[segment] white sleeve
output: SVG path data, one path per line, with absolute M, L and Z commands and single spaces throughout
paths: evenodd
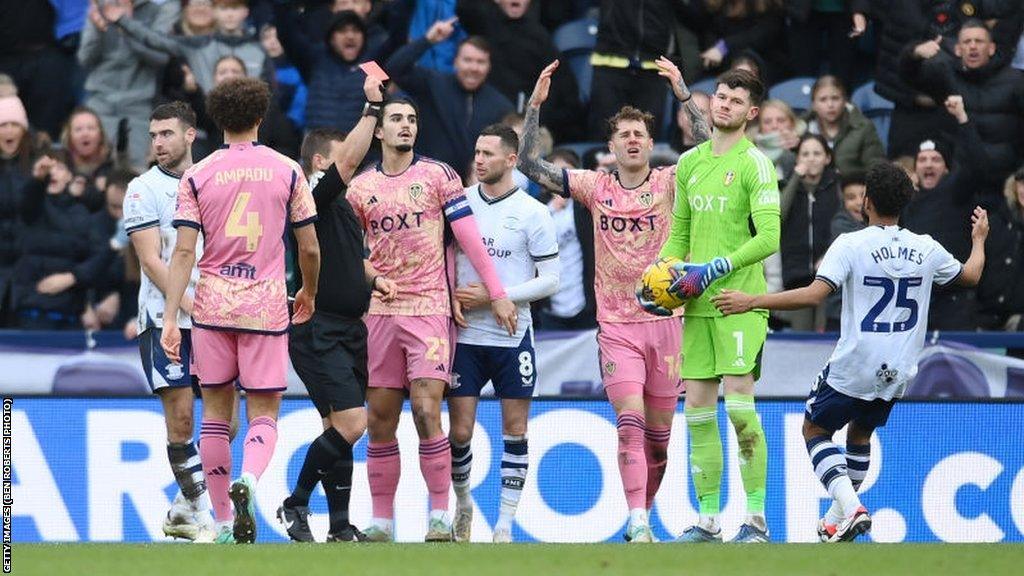
M 956 258 L 937 242 L 935 242 L 935 248 L 930 257 L 935 268 L 933 279 L 933 283 L 943 286 L 949 285 L 957 279 L 961 274 L 963 270 L 963 265 Z
M 837 292 L 846 280 L 850 271 L 850 263 L 847 255 L 849 251 L 844 238 L 845 235 L 840 235 L 830 246 L 823 257 L 816 273 L 816 278 L 823 281 L 830 286 L 833 292 Z
M 529 303 L 553 295 L 558 291 L 560 282 L 560 260 L 557 253 L 552 257 L 534 262 L 538 273 L 535 277 L 523 283 L 506 288 L 506 293 L 509 299 L 517 303 Z
M 531 226 L 528 232 L 528 248 L 530 256 L 536 263 L 557 257 L 559 249 L 558 245 L 556 227 L 550 213 L 544 205 L 537 202 L 538 207 L 531 221 Z
M 144 229 L 160 225 L 160 214 L 151 190 L 140 182 L 140 178 L 135 178 L 128 184 L 123 204 L 123 216 L 125 229 L 128 234 Z

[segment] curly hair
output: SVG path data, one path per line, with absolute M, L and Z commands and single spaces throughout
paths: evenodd
M 654 134 L 654 115 L 629 105 L 623 107 L 613 116 L 607 119 L 608 134 L 609 138 L 614 134 L 617 129 L 618 123 L 622 121 L 636 121 L 644 123 L 649 137 L 653 138 Z
M 909 177 L 902 167 L 886 162 L 879 162 L 870 168 L 865 178 L 866 186 L 865 196 L 870 199 L 879 216 L 888 217 L 897 217 L 909 202 L 914 192 L 914 187 Z
M 269 87 L 264 81 L 253 78 L 237 78 L 225 82 L 211 90 L 206 99 L 207 113 L 219 128 L 228 133 L 242 133 L 254 128 L 263 120 L 269 106 L 271 95 Z

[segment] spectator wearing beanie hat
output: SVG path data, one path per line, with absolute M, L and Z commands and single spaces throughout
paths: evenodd
M 951 155 L 949 144 L 940 138 L 926 139 L 919 144 L 915 160 L 915 172 L 919 181 L 919 189 L 901 215 L 900 224 L 914 233 L 930 235 L 957 259 L 966 260 L 971 248 L 970 226 L 963 224 L 969 222 L 976 200 L 977 167 L 987 165 L 984 148 L 976 128 L 960 108 L 954 116 L 958 119 L 956 151 Z M 940 330 L 973 330 L 977 328 L 975 293 L 973 289 L 950 288 L 937 291 L 933 296 L 928 320 L 930 328 Z
M 19 206 L 22 197 L 21 190 L 30 178 L 33 161 L 38 150 L 48 145 L 49 141 L 45 134 L 35 134 L 30 129 L 26 111 L 20 99 L 15 95 L 17 91 L 10 79 L 6 77 L 7 83 L 0 77 L 0 86 L 9 87 L 8 95 L 0 97 L 0 326 L 9 326 L 9 290 L 11 274 L 19 253 Z

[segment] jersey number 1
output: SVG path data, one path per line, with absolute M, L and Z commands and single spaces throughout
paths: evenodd
M 918 321 L 918 304 L 916 300 L 909 298 L 907 293 L 909 288 L 923 285 L 922 277 L 899 278 L 897 282 L 887 277 L 865 276 L 862 284 L 871 287 L 880 287 L 883 291 L 882 296 L 868 312 L 861 323 L 861 331 L 867 333 L 879 333 L 902 332 L 912 329 Z M 906 320 L 895 322 L 879 322 L 878 317 L 892 302 L 894 295 L 896 308 L 908 310 L 909 314 Z
M 228 218 L 225 235 L 230 238 L 244 237 L 246 241 L 246 250 L 251 253 L 256 251 L 263 232 L 258 213 L 254 211 L 246 212 L 251 196 L 250 192 L 241 192 L 236 197 Z

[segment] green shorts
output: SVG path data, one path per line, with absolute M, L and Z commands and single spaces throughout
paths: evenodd
M 683 360 L 681 374 L 682 379 L 700 380 L 717 379 L 724 375 L 744 375 L 752 373 L 756 382 L 760 375 L 761 356 L 767 333 L 767 317 L 759 313 L 752 312 L 722 317 L 703 317 L 685 316 L 683 339 Z

